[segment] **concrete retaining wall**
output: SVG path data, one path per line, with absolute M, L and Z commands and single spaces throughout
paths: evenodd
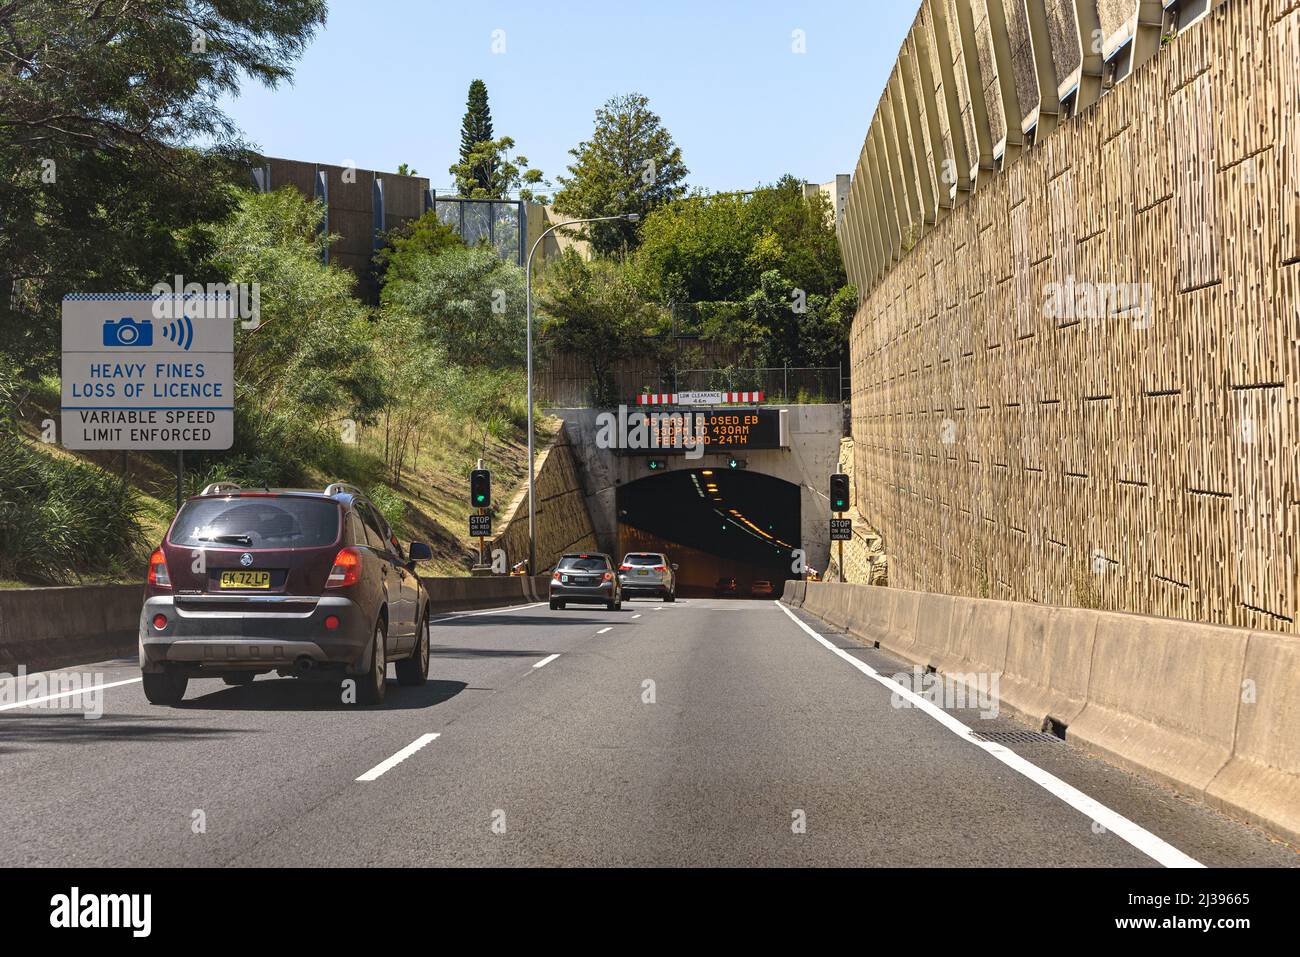
M 30 672 L 135 655 L 143 596 L 141 585 L 108 585 L 0 590 L 0 672 L 14 674 L 20 664 Z M 432 598 L 431 611 L 440 612 L 513 605 L 546 600 L 548 588 L 547 575 L 533 578 L 500 576 L 489 578 L 423 578 Z
M 550 445 L 538 453 L 536 486 L 537 568 L 541 570 L 551 569 L 566 552 L 599 550 L 575 453 L 566 430 L 561 427 Z M 509 504 L 499 522 L 499 532 L 491 544 L 491 549 L 503 549 L 509 566 L 528 559 L 527 487 L 525 483 Z
M 1129 614 L 971 598 L 852 584 L 788 582 L 782 599 L 909 662 L 950 674 L 998 675 L 1001 707 L 1038 728 L 1059 722 L 1069 739 L 1111 760 L 1258 825 L 1295 844 L 1300 844 L 1300 639 L 1271 633 Z

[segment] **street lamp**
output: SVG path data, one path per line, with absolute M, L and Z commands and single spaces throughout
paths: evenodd
M 527 375 L 527 404 L 528 506 L 528 537 L 529 543 L 528 574 L 536 575 L 536 531 L 533 396 L 533 336 L 531 296 L 531 264 L 534 253 L 543 240 L 552 232 L 563 227 L 615 220 L 637 222 L 640 217 L 637 212 L 617 215 L 574 220 L 556 224 L 544 231 L 533 244 L 526 259 L 526 353 Z

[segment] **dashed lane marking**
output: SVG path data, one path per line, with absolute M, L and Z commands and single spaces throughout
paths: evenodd
M 375 780 L 397 765 L 406 760 L 440 736 L 439 733 L 427 733 L 357 778 L 355 782 L 370 782 Z

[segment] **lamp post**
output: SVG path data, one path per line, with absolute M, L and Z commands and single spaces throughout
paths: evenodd
M 531 292 L 531 264 L 534 253 L 546 236 L 559 228 L 599 222 L 620 220 L 636 223 L 640 217 L 636 212 L 617 215 L 574 220 L 556 224 L 544 231 L 532 245 L 526 260 L 526 357 L 527 379 L 527 417 L 528 495 L 528 538 L 529 544 L 528 575 L 536 575 L 536 532 L 533 397 L 533 334 Z

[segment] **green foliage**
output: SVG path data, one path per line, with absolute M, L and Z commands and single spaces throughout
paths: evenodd
M 408 537 L 407 514 L 408 507 L 406 502 L 389 486 L 382 484 L 375 484 L 370 487 L 368 496 L 373 504 L 377 507 L 400 540 Z
M 710 304 L 701 324 L 701 334 L 718 341 L 733 343 L 739 347 L 742 364 L 767 367 L 785 364 L 828 367 L 841 361 L 856 304 L 856 294 L 852 286 L 843 287 L 830 297 L 819 294 L 806 295 L 777 270 L 769 270 L 760 276 L 759 287 L 741 303 Z
M 597 110 L 593 137 L 569 152 L 575 159 L 568 169 L 570 175 L 557 177 L 562 187 L 555 199 L 555 209 L 578 218 L 612 216 L 635 212 L 643 216 L 685 194 L 684 181 L 689 172 L 682 162 L 681 151 L 657 114 L 650 110 L 648 97 L 634 93 L 612 98 Z M 585 234 L 597 252 L 606 255 L 637 247 L 639 240 L 638 225 L 624 220 L 585 226 Z
M 272 86 L 290 76 L 290 68 L 325 17 L 325 0 L 136 0 L 128 5 L 81 0 L 13 0 L 0 5 L 0 143 L 0 344 L 29 371 L 51 371 L 57 359 L 59 302 L 66 292 L 147 288 L 177 273 L 202 280 L 196 269 L 205 254 L 205 238 L 192 224 L 219 219 L 231 206 L 227 185 L 244 175 L 250 160 L 218 103 L 237 92 L 242 74 Z M 202 151 L 179 145 L 197 141 L 212 144 Z
M 666 332 L 667 317 L 661 308 L 645 300 L 630 277 L 625 266 L 610 260 L 586 261 L 571 249 L 547 269 L 540 293 L 540 305 L 543 315 L 541 342 L 549 348 L 567 351 L 580 356 L 592 371 L 592 400 L 599 405 L 617 403 L 617 398 L 612 372 L 616 363 L 624 359 L 647 354 L 653 349 L 649 337 Z
M 478 78 L 471 82 L 468 92 L 466 112 L 462 121 L 461 132 L 460 163 L 466 170 L 473 183 L 470 189 L 480 189 L 485 195 L 494 189 L 497 175 L 496 165 L 491 161 L 481 164 L 475 155 L 478 145 L 493 141 L 493 126 L 486 85 Z M 458 188 L 464 189 L 458 178 Z M 473 195 L 462 191 L 462 195 Z
M 493 250 L 479 247 L 471 249 L 450 249 L 436 256 L 413 256 L 404 275 L 385 284 L 381 298 L 385 313 L 419 319 L 417 331 L 411 333 L 442 349 L 450 363 L 500 368 L 522 362 L 525 336 L 525 295 L 523 269 L 497 258 Z
M 320 262 L 320 252 L 328 238 L 317 233 L 323 210 L 290 187 L 267 194 L 240 192 L 235 215 L 214 228 L 214 265 L 233 282 L 259 283 L 260 319 L 255 328 L 237 330 L 236 365 L 239 404 L 250 402 L 263 409 L 282 410 L 318 428 L 341 416 L 364 418 L 383 405 L 383 383 L 372 350 L 373 329 L 365 308 L 351 295 L 355 277 L 344 269 Z
M 834 365 L 843 358 L 857 295 L 847 286 L 828 203 L 820 193 L 805 198 L 801 183 L 787 175 L 775 184 L 744 195 L 695 196 L 661 207 L 648 217 L 642 228 L 642 242 L 632 263 L 638 284 L 655 300 L 687 305 L 676 311 L 687 319 L 684 330 L 741 346 L 743 362 L 758 365 Z
M 454 177 L 459 195 L 469 198 L 488 199 L 503 199 L 517 192 L 521 200 L 546 204 L 549 200 L 546 194 L 534 191 L 533 187 L 548 185 L 541 170 L 529 168 L 529 160 L 521 154 L 510 155 L 516 145 L 510 136 L 497 140 L 480 141 L 456 163 L 449 168 L 449 173 Z
M 449 249 L 463 247 L 463 243 L 454 229 L 440 220 L 435 210 L 428 210 L 418 218 L 403 224 L 385 233 L 385 243 L 375 258 L 383 282 L 411 279 L 412 263 L 425 256 L 435 256 Z
M 649 292 L 662 301 L 741 301 L 757 289 L 762 273 L 774 269 L 809 294 L 832 295 L 846 280 L 827 200 L 820 194 L 806 199 L 799 181 L 788 175 L 775 184 L 744 195 L 693 196 L 657 210 L 648 217 L 642 226 L 642 243 L 637 256 L 637 268 Z
M 17 403 L 26 392 L 11 363 L 0 357 L 0 578 L 59 583 L 76 578 L 81 573 L 122 567 L 142 542 L 136 500 L 121 480 L 98 468 L 40 452 L 21 436 L 17 423 Z

